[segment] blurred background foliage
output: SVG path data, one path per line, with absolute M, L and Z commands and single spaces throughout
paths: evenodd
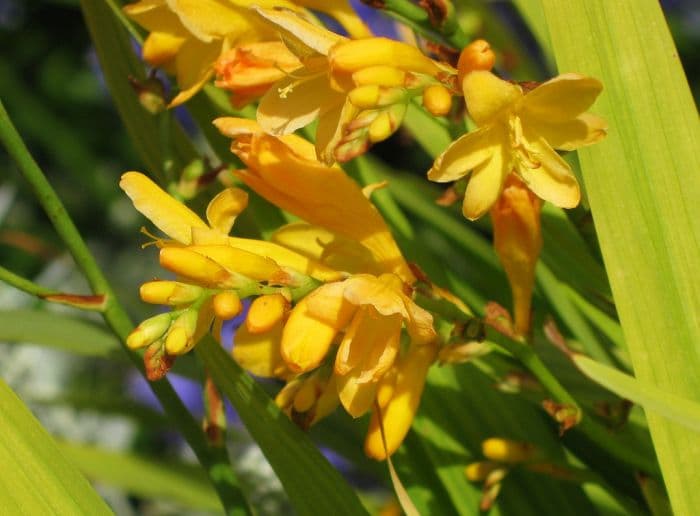
M 134 320 L 140 320 L 151 311 L 136 296 L 140 282 L 159 274 L 152 253 L 139 250 L 144 238 L 138 231 L 143 221 L 117 186 L 119 176 L 126 170 L 143 170 L 106 89 L 77 0 L 0 0 L 0 95 L 17 128 L 64 203 Z M 127 450 L 166 461 L 192 462 L 191 454 L 180 439 L 167 430 L 156 403 L 108 335 L 99 336 L 107 358 L 86 357 L 36 346 L 0 345 L 0 375 L 26 401 L 53 435 L 107 450 Z M 41 209 L 6 154 L 0 153 L 0 264 L 14 272 L 56 290 L 84 293 L 88 290 Z M 504 54 L 505 71 L 532 79 L 547 76 L 547 62 L 512 3 L 465 1 L 467 14 L 462 21 L 477 33 L 486 32 Z M 362 426 L 351 425 L 347 416 L 338 414 L 312 433 L 327 448 L 327 455 L 358 486 L 377 498 L 368 504 L 379 507 L 389 498 L 384 467 L 360 456 Z M 216 497 L 199 470 L 185 471 L 192 484 L 179 488 L 173 480 L 173 492 L 154 497 L 132 485 L 131 491 L 110 487 L 109 478 L 99 488 L 118 514 L 181 514 L 185 505 L 194 513 L 217 509 Z M 233 428 L 231 441 L 237 467 L 260 513 L 275 514 L 289 510 L 285 495 L 266 462 L 240 425 Z M 700 4 L 693 0 L 668 0 L 662 3 L 697 103 L 700 93 Z M 402 131 L 372 151 L 394 167 L 420 173 L 428 168 L 432 158 L 413 142 L 409 131 Z M 448 273 L 470 275 L 459 254 L 445 242 L 446 237 L 413 215 L 412 221 L 421 241 L 451 262 Z M 450 442 L 441 450 L 428 444 L 411 447 L 427 456 L 397 457 L 405 476 L 428 474 L 419 468 L 437 456 L 447 461 L 451 457 Z M 463 378 L 446 374 L 440 388 L 447 392 L 463 387 L 480 396 L 485 407 L 496 394 L 485 375 L 474 376 L 467 387 Z M 195 370 L 193 356 L 178 364 L 185 376 L 174 376 L 174 382 L 195 414 L 203 412 L 197 382 L 185 378 Z M 43 303 L 4 285 L 0 285 L 0 309 L 34 309 Z M 418 431 L 409 436 L 409 446 L 438 421 L 430 417 L 440 399 L 439 395 L 426 401 L 416 424 Z M 443 429 L 451 435 L 465 434 L 465 440 L 472 444 L 487 436 L 477 422 L 472 427 Z M 74 458 L 88 474 L 95 457 L 79 447 L 66 445 L 66 454 Z M 500 401 L 516 427 L 522 403 Z M 500 275 L 492 298 L 507 305 L 505 281 Z M 196 131 L 183 109 L 177 113 L 187 130 Z M 75 311 L 53 305 L 45 309 L 75 315 Z M 462 458 L 458 452 L 452 470 L 461 474 Z M 469 399 L 462 405 L 449 406 L 448 410 L 469 411 Z M 128 487 L 127 474 L 113 483 Z M 446 483 L 451 473 L 435 472 Z M 488 411 L 472 415 L 488 421 Z M 475 276 L 476 291 L 485 291 Z M 435 514 L 442 514 L 443 507 L 432 507 Z M 342 456 L 353 455 L 354 465 Z M 83 313 L 80 318 L 99 320 Z M 143 475 L 145 466 L 133 471 Z

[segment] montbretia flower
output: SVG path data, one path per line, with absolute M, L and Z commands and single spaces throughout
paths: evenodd
M 213 75 L 215 62 L 226 51 L 239 45 L 262 41 L 276 41 L 276 32 L 262 22 L 250 6 L 279 7 L 302 12 L 306 2 L 283 0 L 140 0 L 123 8 L 127 15 L 150 32 L 143 46 L 143 59 L 154 67 L 162 67 L 176 76 L 180 91 L 170 103 L 171 107 L 181 104 L 196 94 Z M 352 36 L 363 37 L 369 35 L 368 29 L 354 13 L 345 0 L 337 0 L 321 3 L 309 0 L 308 6 L 338 18 Z
M 569 151 L 597 142 L 605 136 L 607 125 L 603 119 L 586 111 L 602 90 L 602 84 L 595 79 L 572 73 L 562 74 L 526 92 L 521 86 L 501 79 L 485 69 L 472 69 L 465 73 L 461 83 L 469 114 L 478 127 L 455 141 L 438 157 L 428 174 L 429 179 L 440 182 L 454 181 L 469 175 L 463 205 L 463 215 L 469 219 L 477 219 L 489 210 L 499 196 L 509 174 L 514 173 L 539 197 L 560 207 L 569 208 L 576 206 L 580 199 L 579 185 L 569 166 L 554 149 Z
M 337 376 L 339 398 L 345 409 L 354 417 L 359 417 L 371 408 L 380 379 L 394 364 L 400 350 L 401 334 L 404 326 L 414 345 L 426 345 L 436 338 L 432 316 L 413 301 L 404 290 L 404 283 L 394 274 L 384 274 L 378 277 L 366 274 L 357 274 L 344 281 L 325 284 L 304 298 L 292 311 L 284 328 L 281 343 L 281 353 L 289 368 L 294 372 L 301 373 L 315 369 L 324 361 L 337 337 L 340 341 L 334 362 L 334 372 Z
M 328 166 L 336 161 L 346 161 L 366 151 L 370 145 L 387 138 L 396 131 L 402 121 L 410 99 L 420 95 L 430 86 L 426 107 L 435 109 L 437 114 L 444 114 L 449 108 L 450 91 L 443 83 L 450 85 L 456 77 L 456 70 L 425 56 L 419 49 L 408 44 L 380 37 L 351 40 L 319 28 L 292 13 L 259 8 L 260 14 L 283 33 L 292 51 L 296 53 L 304 65 L 274 85 L 262 99 L 258 109 L 257 120 L 265 131 L 275 135 L 289 134 L 317 119 L 316 148 L 318 158 Z
M 366 261 L 361 265 L 352 265 L 345 260 L 346 271 L 375 273 L 392 272 L 408 283 L 412 283 L 415 279 L 383 218 L 366 196 L 361 188 L 338 167 L 324 165 L 316 159 L 313 145 L 299 136 L 289 135 L 278 137 L 267 134 L 253 121 L 236 118 L 219 118 L 213 122 L 223 134 L 233 139 L 231 149 L 246 165 L 248 169 L 237 171 L 237 175 L 250 187 L 267 200 L 312 224 L 328 230 L 349 240 L 357 242 L 371 253 L 376 266 L 372 267 L 359 251 L 353 253 L 357 258 Z M 305 234 L 310 246 L 320 237 L 317 231 L 296 231 L 294 241 L 299 246 Z M 347 257 L 350 246 L 346 239 L 345 252 L 336 254 L 341 257 Z

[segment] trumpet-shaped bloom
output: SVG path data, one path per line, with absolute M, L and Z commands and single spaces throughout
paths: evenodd
M 601 91 L 602 85 L 595 79 L 572 73 L 560 75 L 525 93 L 520 86 L 500 79 L 487 70 L 475 70 L 466 74 L 462 82 L 463 91 L 470 115 L 479 128 L 461 137 L 449 146 L 436 160 L 428 175 L 429 179 L 440 182 L 454 181 L 471 173 L 465 194 L 463 209 L 464 216 L 472 220 L 484 215 L 499 197 L 507 176 L 513 171 L 537 196 L 560 207 L 569 208 L 576 206 L 580 199 L 579 185 L 569 166 L 553 149 L 572 150 L 597 142 L 605 136 L 607 127 L 604 119 L 586 112 Z
M 143 46 L 143 59 L 153 66 L 162 67 L 175 74 L 180 90 L 169 106 L 176 106 L 190 99 L 213 75 L 215 62 L 224 52 L 238 45 L 261 41 L 273 41 L 277 39 L 275 31 L 263 23 L 255 12 L 251 10 L 251 6 L 280 7 L 302 12 L 304 1 L 296 2 L 285 0 L 140 0 L 123 8 L 127 15 L 150 32 Z M 368 36 L 368 30 L 344 0 L 335 0 L 318 6 L 314 0 L 310 0 L 309 6 L 338 17 L 350 33 L 358 37 Z
M 512 290 L 514 307 L 515 331 L 522 335 L 528 334 L 530 327 L 532 294 L 535 280 L 535 268 L 542 245 L 540 217 L 541 201 L 516 178 L 512 175 L 507 181 L 503 191 L 491 210 L 494 234 L 494 247 L 505 270 Z
M 232 271 L 256 280 L 284 279 L 283 266 L 311 276 L 322 281 L 338 280 L 342 275 L 317 261 L 271 242 L 262 241 L 228 236 L 237 216 L 247 205 L 247 194 L 238 188 L 227 188 L 213 198 L 206 211 L 207 223 L 191 210 L 164 191 L 143 174 L 136 172 L 127 172 L 122 177 L 120 186 L 132 200 L 136 209 L 147 217 L 162 231 L 175 241 L 157 241 L 162 248 L 161 261 L 177 266 L 188 267 L 192 274 L 199 273 L 228 280 L 230 276 L 223 273 Z M 180 250 L 170 248 L 187 246 Z
M 296 135 L 289 135 L 279 138 L 262 132 L 255 123 L 245 119 L 221 118 L 213 122 L 224 135 L 233 138 L 232 150 L 248 168 L 237 173 L 246 184 L 269 201 L 315 225 L 325 228 L 347 239 L 356 241 L 370 251 L 376 264 L 374 268 L 355 267 L 341 270 L 352 272 L 393 272 L 408 283 L 412 283 L 415 279 L 382 217 L 363 193 L 359 186 L 337 166 L 327 167 L 316 160 L 313 145 Z M 295 231 L 295 241 L 300 246 L 305 235 L 310 248 L 320 235 L 312 231 Z M 351 255 L 366 263 L 367 258 L 356 246 Z M 347 258 L 351 246 L 347 241 L 343 252 L 336 255 Z M 352 266 L 346 259 L 345 265 Z
M 287 135 L 317 119 L 316 149 L 319 159 L 329 165 L 336 161 L 346 161 L 362 153 L 372 144 L 387 138 L 397 129 L 401 122 L 410 98 L 420 94 L 425 87 L 449 81 L 457 72 L 452 68 L 429 59 L 419 49 L 404 43 L 380 37 L 351 40 L 318 28 L 292 13 L 260 9 L 261 15 L 282 32 L 291 49 L 305 64 L 271 87 L 261 100 L 257 117 L 262 128 L 271 134 Z M 444 101 L 438 106 L 443 109 Z
M 342 404 L 353 417 L 358 417 L 369 409 L 374 399 L 379 379 L 393 366 L 399 350 L 401 330 L 404 325 L 412 341 L 417 345 L 427 344 L 435 339 L 432 316 L 413 302 L 405 292 L 403 282 L 395 275 L 385 274 L 378 277 L 359 273 L 344 281 L 323 285 L 305 298 L 293 309 L 282 334 L 281 353 L 291 371 L 302 372 L 314 369 L 324 360 L 333 342 L 343 332 L 335 360 L 334 371 L 338 378 L 338 393 Z

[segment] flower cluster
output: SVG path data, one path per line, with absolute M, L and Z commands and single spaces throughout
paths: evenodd
M 513 291 L 515 323 L 511 335 L 525 339 L 529 333 L 535 267 L 542 244 L 540 212 L 543 199 L 565 209 L 579 204 L 580 187 L 567 162 L 558 154 L 597 142 L 605 135 L 606 122 L 586 111 L 603 88 L 597 80 L 569 72 L 537 85 L 504 80 L 492 72 L 496 57 L 487 42 L 477 40 L 462 51 L 456 68 L 427 56 L 417 46 L 372 35 L 344 1 L 234 0 L 143 0 L 125 7 L 127 15 L 151 32 L 143 45 L 144 60 L 175 75 L 180 90 L 169 106 L 184 103 L 216 74 L 215 85 L 231 92 L 234 107 L 258 101 L 256 120 L 226 116 L 213 121 L 244 167 L 219 173 L 220 182 L 229 186 L 235 180 L 299 220 L 278 228 L 265 240 L 231 236 L 235 221 L 248 204 L 248 193 L 237 187 L 224 188 L 209 202 L 204 220 L 137 171 L 124 174 L 120 184 L 138 210 L 169 238 L 154 237 L 161 266 L 176 278 L 150 281 L 141 286 L 142 300 L 172 308 L 141 323 L 126 340 L 132 349 L 146 348 L 145 361 L 151 379 L 163 377 L 177 356 L 190 351 L 206 333 L 220 339 L 222 322 L 241 314 L 244 298 L 251 301 L 244 323 L 236 332 L 232 358 L 252 374 L 285 381 L 275 401 L 298 424 L 307 429 L 341 405 L 353 418 L 372 413 L 364 449 L 370 457 L 382 460 L 397 450 L 412 424 L 430 367 L 437 359 L 452 364 L 481 355 L 485 347 L 463 327 L 471 312 L 452 294 L 435 286 L 405 259 L 385 220 L 368 198 L 384 184 L 361 187 L 336 163 L 348 161 L 395 133 L 412 103 L 434 116 L 458 115 L 452 97 L 463 97 L 467 114 L 477 129 L 460 136 L 435 161 L 427 177 L 436 182 L 456 182 L 452 192 L 464 190 L 463 215 L 471 221 L 491 212 L 495 247 Z M 339 21 L 353 39 L 328 31 L 307 10 L 322 11 Z M 292 133 L 315 123 L 315 143 Z M 459 311 L 461 324 L 449 317 Z

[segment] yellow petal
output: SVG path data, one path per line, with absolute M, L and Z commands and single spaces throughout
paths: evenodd
M 228 234 L 233 226 L 236 218 L 248 205 L 248 194 L 239 188 L 231 187 L 222 191 L 211 200 L 206 211 L 206 217 L 211 227 L 220 231 L 225 234 Z
M 409 430 L 417 410 L 428 370 L 435 357 L 437 347 L 430 345 L 424 346 L 412 346 L 408 353 L 399 363 L 396 383 L 390 402 L 381 410 L 381 414 L 373 412 L 364 446 L 365 452 L 368 456 L 377 460 L 384 460 L 388 455 L 392 455 L 399 447 Z M 386 441 L 386 449 L 383 442 L 380 426 L 383 425 Z
M 161 32 L 151 32 L 145 41 L 142 50 L 143 59 L 152 66 L 156 67 L 161 66 L 173 60 L 176 56 L 178 52 L 185 40 L 184 38 L 167 33 Z
M 165 0 L 142 0 L 123 7 L 125 14 L 130 18 L 146 29 L 151 32 L 159 32 L 171 34 L 175 36 L 186 37 L 188 32 L 182 24 L 177 16 L 166 4 Z
M 340 41 L 346 40 L 343 37 L 311 23 L 304 19 L 298 14 L 288 10 L 276 9 L 267 9 L 259 8 L 255 10 L 264 18 L 282 32 L 284 40 L 293 42 L 292 49 L 298 56 L 302 52 L 301 58 L 315 53 L 327 55 L 331 47 Z M 301 48 L 305 49 L 300 52 Z
M 436 333 L 433 324 L 433 318 L 430 313 L 406 297 L 405 302 L 406 308 L 409 313 L 409 318 L 406 325 L 409 334 L 413 343 L 422 345 L 434 341 L 436 337 Z
M 402 319 L 400 314 L 395 314 L 388 316 L 381 315 L 371 306 L 363 306 L 356 312 L 352 322 L 346 332 L 336 355 L 335 373 L 342 376 L 352 372 L 358 383 L 376 382 L 390 369 L 394 362 L 399 347 Z
M 178 53 L 175 64 L 177 81 L 180 91 L 172 100 L 168 107 L 173 107 L 182 104 L 198 92 L 213 74 L 213 65 L 222 51 L 222 41 L 214 41 L 210 43 L 204 43 L 195 39 L 190 39 L 183 44 Z
M 507 110 L 516 108 L 516 102 L 524 96 L 520 87 L 503 80 L 488 71 L 477 70 L 467 74 L 462 83 L 463 92 L 469 113 L 471 117 L 477 125 L 481 126 L 492 121 Z
M 575 118 L 564 122 L 553 122 L 528 115 L 522 117 L 524 126 L 532 133 L 542 137 L 548 142 L 550 146 L 556 149 L 569 151 L 598 142 L 607 135 L 607 122 L 601 117 L 588 113 L 582 113 Z
M 283 325 L 281 321 L 267 332 L 254 334 L 249 332 L 245 325 L 241 326 L 235 333 L 233 351 L 233 357 L 240 366 L 255 375 L 263 377 L 284 377 L 288 371 L 280 351 Z
M 580 189 L 576 178 L 568 165 L 542 138 L 534 141 L 529 141 L 525 144 L 530 158 L 536 166 L 535 168 L 519 163 L 516 168 L 517 174 L 537 196 L 561 208 L 572 208 L 579 204 L 580 198 Z
M 356 310 L 356 306 L 343 297 L 346 282 L 335 282 L 326 284 L 320 287 L 305 298 L 306 305 L 306 309 L 309 315 L 331 326 L 337 330 L 341 330 L 347 326 Z
M 416 47 L 387 38 L 377 37 L 371 38 L 345 41 L 332 48 L 328 54 L 333 72 L 354 72 L 363 68 L 380 65 L 389 65 L 402 70 L 435 75 L 441 70 L 431 59 L 426 56 Z
M 352 8 L 347 0 L 296 0 L 298 5 L 325 13 L 334 18 L 341 24 L 351 37 L 356 38 L 365 38 L 373 35 L 368 28 L 362 21 Z
M 305 297 L 294 307 L 284 328 L 282 336 L 281 353 L 288 367 L 294 372 L 298 373 L 308 371 L 318 366 L 325 357 L 331 344 L 337 333 L 337 329 L 330 325 L 309 314 Z
M 337 378 L 338 395 L 343 406 L 348 413 L 354 418 L 361 417 L 371 408 L 374 401 L 377 389 L 377 383 L 373 382 L 366 382 L 362 383 L 358 382 L 355 374 L 351 373 Z
M 345 238 L 320 227 L 299 222 L 286 225 L 276 231 L 271 235 L 270 240 L 284 246 L 312 259 L 317 260 L 333 269 L 351 273 L 370 272 L 379 274 L 381 271 L 370 250 L 355 240 Z
M 249 278 L 260 281 L 270 280 L 272 278 L 278 277 L 282 274 L 282 270 L 274 260 L 260 255 L 228 245 L 191 245 L 187 249 L 207 257 L 229 270 L 235 271 Z
M 455 181 L 467 175 L 471 170 L 489 160 L 496 151 L 501 143 L 500 136 L 505 142 L 505 134 L 493 127 L 486 127 L 465 134 L 452 143 L 436 160 L 428 173 L 428 179 L 438 182 L 446 182 Z
M 257 120 L 263 130 L 274 135 L 289 134 L 312 122 L 326 106 L 334 105 L 343 99 L 342 95 L 331 88 L 326 74 L 304 68 L 292 72 L 290 76 L 274 84 L 262 98 L 257 111 Z
M 167 0 L 167 4 L 173 12 L 177 14 L 184 26 L 197 38 L 206 44 L 216 38 L 222 38 L 229 34 L 236 34 L 247 35 L 253 28 L 253 14 L 224 0 Z
M 552 122 L 565 122 L 574 118 L 588 109 L 593 103 L 602 90 L 602 84 L 596 79 L 572 73 L 566 73 L 558 76 L 542 84 L 525 95 L 522 105 L 522 110 L 540 119 Z
M 160 250 L 159 257 L 159 261 L 161 266 L 166 269 L 190 280 L 206 286 L 219 287 L 234 286 L 234 279 L 231 273 L 211 259 L 193 251 L 188 248 L 174 247 L 166 247 Z
M 184 244 L 189 244 L 191 240 L 191 231 L 193 227 L 209 228 L 194 212 L 165 192 L 146 176 L 137 172 L 127 172 L 121 176 L 120 186 L 131 199 L 136 209 L 150 220 L 153 224 L 170 237 Z
M 279 265 L 283 267 L 289 267 L 295 270 L 313 277 L 321 281 L 335 281 L 342 278 L 342 273 L 334 270 L 291 250 L 271 242 L 233 237 L 229 237 L 230 245 L 239 249 L 264 257 L 270 258 Z
M 332 166 L 336 161 L 335 152 L 336 148 L 344 136 L 344 131 L 346 124 L 356 117 L 359 111 L 346 97 L 339 96 L 335 105 L 320 114 L 316 132 L 316 155 L 319 161 L 328 166 Z
M 503 146 L 496 148 L 489 160 L 476 168 L 469 179 L 462 208 L 463 213 L 465 217 L 471 220 L 477 219 L 487 212 L 497 199 L 501 191 L 505 179 L 511 168 L 510 161 L 505 158 Z
M 389 274 L 385 274 L 378 278 L 367 274 L 358 274 L 345 281 L 344 295 L 347 300 L 356 305 L 372 305 L 379 313 L 387 316 L 395 314 L 400 314 L 404 319 L 408 319 L 408 313 L 406 309 L 402 295 L 402 283 L 397 276 Z
M 387 64 L 365 67 L 353 73 L 352 78 L 356 86 L 373 85 L 392 87 L 403 87 L 406 80 L 406 72 Z

